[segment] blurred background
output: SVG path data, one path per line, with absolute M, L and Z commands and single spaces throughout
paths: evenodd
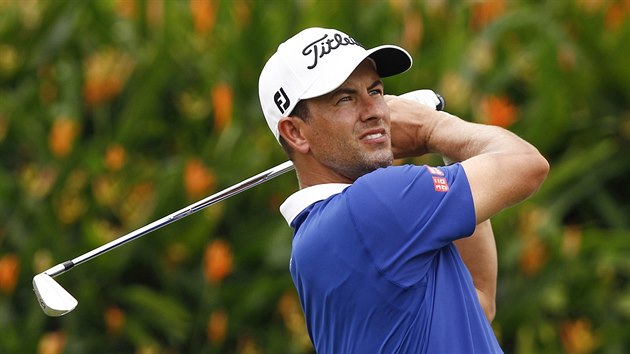
M 258 103 L 257 82 L 261 68 L 280 42 L 308 26 L 337 27 L 369 47 L 387 43 L 402 45 L 414 56 L 415 65 L 408 73 L 385 80 L 387 93 L 398 94 L 421 88 L 433 88 L 447 99 L 447 110 L 468 120 L 506 127 L 536 145 L 552 163 L 550 177 L 537 195 L 493 218 L 500 263 L 495 331 L 506 353 L 627 353 L 630 348 L 630 9 L 629 0 L 486 1 L 416 0 L 282 0 L 0 0 L 0 299 L 0 353 L 243 353 L 313 353 L 288 269 L 292 233 L 277 210 L 281 202 L 298 188 L 293 171 L 90 261 L 56 279 L 80 301 L 76 310 L 60 318 L 48 318 L 41 310 L 31 289 L 32 276 L 286 160 L 266 125 Z M 406 162 L 440 164 L 438 156 L 425 156 Z

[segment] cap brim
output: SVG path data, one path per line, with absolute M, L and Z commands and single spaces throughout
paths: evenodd
M 378 74 L 382 77 L 388 77 L 402 73 L 408 70 L 412 64 L 412 58 L 407 51 L 397 46 L 389 45 L 384 45 L 372 49 L 368 51 L 370 59 L 373 59 L 376 65 Z
M 407 51 L 397 46 L 391 45 L 383 45 L 365 51 L 363 56 L 358 56 L 352 60 L 334 67 L 331 71 L 326 73 L 305 92 L 301 95 L 300 99 L 308 99 L 321 96 L 331 92 L 343 84 L 361 62 L 368 58 L 372 59 L 375 63 L 377 72 L 382 78 L 391 76 L 405 72 L 412 66 L 412 58 Z

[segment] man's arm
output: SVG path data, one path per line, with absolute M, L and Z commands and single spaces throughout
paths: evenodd
M 461 161 L 471 186 L 478 226 L 473 236 L 454 242 L 472 276 L 479 300 L 489 321 L 494 318 L 497 274 L 497 258 L 495 241 L 489 218 L 503 209 L 523 200 L 536 191 L 545 179 L 549 168 L 547 161 L 536 148 L 505 129 L 466 122 L 447 113 L 437 111 L 417 102 L 386 96 L 391 112 L 392 149 L 396 158 L 418 156 L 431 152 L 439 153 L 446 161 Z
M 493 232 L 490 219 L 478 225 L 473 235 L 467 238 L 460 239 L 454 242 L 466 266 L 471 274 L 476 291 L 480 302 L 486 316 L 491 323 L 494 318 L 496 309 L 496 295 L 498 264 L 497 257 L 497 251 Z
M 478 299 L 489 322 L 492 322 L 496 313 L 496 292 L 498 272 L 498 260 L 496 244 L 490 219 L 489 219 L 477 225 L 473 234 L 469 237 L 457 240 L 454 243 L 458 250 L 463 261 L 471 275 Z M 454 162 L 444 157 L 445 164 L 450 164 Z
M 469 182 L 473 198 L 477 223 L 481 223 L 502 210 L 524 200 L 538 189 L 546 177 L 549 169 L 548 163 L 535 147 L 511 132 L 499 127 L 468 122 L 445 112 L 440 112 L 414 101 L 387 97 L 391 113 L 391 127 L 392 149 L 396 158 L 421 155 L 425 153 L 436 153 L 452 161 L 461 161 Z

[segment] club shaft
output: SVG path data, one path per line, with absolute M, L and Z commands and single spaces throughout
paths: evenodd
M 258 185 L 294 169 L 292 161 L 288 161 L 256 175 L 201 200 L 140 228 L 73 259 L 57 265 L 44 272 L 50 276 L 54 277 L 63 273 L 75 266 L 92 259 L 111 250 L 167 225 L 192 214 L 209 206 L 217 203 L 241 192 Z

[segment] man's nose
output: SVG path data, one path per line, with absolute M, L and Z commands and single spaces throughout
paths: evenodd
M 383 96 L 372 95 L 366 94 L 365 97 L 362 97 L 361 104 L 361 112 L 360 119 L 364 121 L 370 120 L 381 119 L 385 116 L 385 109 L 387 106 L 382 97 Z

